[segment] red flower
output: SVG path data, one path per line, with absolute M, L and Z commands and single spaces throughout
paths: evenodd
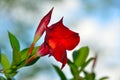
M 38 54 L 41 56 L 43 56 L 49 54 L 50 56 L 54 56 L 54 58 L 58 61 L 62 63 L 62 68 L 64 67 L 67 62 L 67 57 L 66 50 L 71 50 L 75 48 L 79 42 L 80 40 L 79 34 L 75 32 L 72 31 L 65 26 L 63 24 L 63 17 L 61 20 L 54 24 L 49 27 L 46 28 L 45 42 L 44 40 L 44 42 L 38 50 Z

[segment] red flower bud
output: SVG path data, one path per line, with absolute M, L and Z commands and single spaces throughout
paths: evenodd
M 34 40 L 33 42 L 36 43 L 40 37 L 41 37 L 49 23 L 51 18 L 51 13 L 52 15 L 53 8 L 48 12 L 49 13 L 45 15 L 40 22 L 40 24 L 39 24 L 37 29 L 35 33 Z

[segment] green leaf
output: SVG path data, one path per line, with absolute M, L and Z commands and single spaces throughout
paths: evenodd
M 67 62 L 70 67 L 71 72 L 74 77 L 74 80 L 79 80 L 79 74 L 78 67 L 68 59 L 68 62 Z
M 20 51 L 15 51 L 14 49 L 13 54 L 13 65 L 18 65 L 21 61 L 21 56 Z
M 26 58 L 29 48 L 27 48 L 23 49 L 20 53 L 21 53 L 21 59 L 22 61 L 26 59 Z
M 67 62 L 70 67 L 72 75 L 75 76 L 77 76 L 75 75 L 80 73 L 78 73 L 78 69 L 77 66 L 68 59 L 68 62 Z
M 1 48 L 0 50 L 0 64 L 1 62 Z
M 9 61 L 5 55 L 3 54 L 1 54 L 1 64 L 5 71 L 6 70 L 9 68 L 10 68 L 11 65 L 10 65 Z
M 90 58 L 82 65 L 80 71 L 79 72 L 80 74 L 83 70 L 84 72 L 85 67 L 87 67 L 87 66 L 90 62 L 94 60 L 94 58 L 92 57 Z
M 21 53 L 21 57 L 22 61 L 25 60 L 28 53 L 29 48 L 25 48 L 27 49 L 23 49 L 20 53 Z M 30 56 L 33 56 L 36 52 L 40 46 L 37 46 L 36 48 L 35 46 Z
M 74 62 L 75 60 L 78 55 L 78 50 L 75 50 L 72 55 L 73 59 Z
M 17 39 L 12 33 L 8 32 L 9 38 L 11 45 L 11 46 L 13 50 L 13 63 L 11 64 L 15 65 L 19 64 L 21 61 L 20 47 L 19 41 Z
M 2 76 L 0 76 L 0 80 L 7 80 Z
M 95 80 L 96 75 L 94 75 L 96 74 L 92 72 L 90 75 L 90 80 Z
M 88 56 L 89 52 L 89 48 L 87 47 L 83 47 L 81 48 L 75 53 L 73 54 L 77 55 L 75 58 L 74 63 L 77 65 L 75 66 L 79 66 L 78 67 L 83 65 L 85 62 Z
M 12 33 L 8 32 L 9 37 L 11 45 L 11 46 L 13 49 L 14 50 L 15 49 L 17 51 L 21 50 L 20 49 L 19 41 L 17 39 Z
M 108 80 L 109 77 L 106 76 L 99 79 L 100 80 Z
M 95 80 L 95 75 L 96 77 L 95 73 L 89 73 L 86 71 L 84 71 L 85 77 L 86 80 Z
M 28 52 L 29 48 L 25 48 L 27 49 L 23 49 L 20 53 L 21 53 L 21 61 L 20 65 L 22 66 L 27 65 L 25 66 L 32 65 L 41 57 L 38 57 L 29 64 L 26 65 L 25 62 L 26 64 L 26 59 Z M 29 57 L 29 58 L 34 55 L 40 46 L 37 46 L 36 48 L 35 46 L 30 56 Z
M 66 76 L 65 75 L 60 68 L 54 65 L 53 66 L 57 72 L 61 79 L 62 80 L 67 80 Z

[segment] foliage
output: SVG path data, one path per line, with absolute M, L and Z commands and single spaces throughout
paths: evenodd
M 29 49 L 29 48 L 24 49 L 20 51 L 20 45 L 18 40 L 17 39 L 12 33 L 8 32 L 11 45 L 12 49 L 13 59 L 12 58 L 12 62 L 11 64 L 5 54 L 1 53 L 0 54 L 0 64 L 1 64 L 3 69 L 0 70 L 0 72 L 4 74 L 6 76 L 5 80 L 8 79 L 8 80 L 12 80 L 13 76 L 15 76 L 17 73 L 19 68 L 23 67 L 24 66 L 32 65 L 37 61 L 39 57 L 38 57 L 31 62 L 30 64 L 26 63 L 26 56 Z M 31 55 L 29 57 L 33 56 L 36 52 L 38 48 L 38 46 L 34 48 Z M 4 80 L 4 77 L 1 76 L 1 79 L 0 80 L 2 79 L 3 80 Z
M 72 61 L 68 59 L 68 62 L 67 63 L 70 69 L 70 71 L 73 76 L 74 77 L 70 79 L 66 79 L 66 77 L 62 77 L 66 75 L 61 71 L 62 70 L 58 68 L 60 67 L 54 66 L 54 67 L 56 71 L 59 75 L 61 79 L 62 80 L 106 80 L 109 78 L 107 77 L 106 76 L 99 79 L 96 79 L 96 74 L 93 69 L 94 67 L 94 66 L 91 67 L 91 72 L 86 71 L 85 68 L 91 63 L 89 62 L 93 62 L 93 64 L 94 65 L 95 65 L 94 62 L 96 61 L 96 57 L 97 56 L 88 58 L 89 52 L 89 48 L 87 47 L 84 47 L 80 48 L 80 49 L 73 52 L 73 63 Z M 81 75 L 83 72 L 84 76 Z

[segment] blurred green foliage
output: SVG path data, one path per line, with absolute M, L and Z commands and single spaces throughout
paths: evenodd
M 69 58 L 67 63 L 70 69 L 71 74 L 72 72 L 73 77 L 71 79 L 67 79 L 65 74 L 63 73 L 61 69 L 58 68 L 60 67 L 54 66 L 54 67 L 59 76 L 61 80 L 108 80 L 108 76 L 107 78 L 106 76 L 98 79 L 96 78 L 96 74 L 94 70 L 95 67 L 94 66 L 96 65 L 95 61 L 96 63 L 96 58 L 98 57 L 94 56 L 96 57 L 91 57 L 87 59 L 87 58 L 89 54 L 89 48 L 88 47 L 84 47 L 80 48 L 80 49 L 73 52 L 73 60 L 72 62 Z M 87 66 L 91 63 L 89 62 L 93 62 L 93 65 L 95 65 L 91 67 L 91 72 L 86 70 Z

